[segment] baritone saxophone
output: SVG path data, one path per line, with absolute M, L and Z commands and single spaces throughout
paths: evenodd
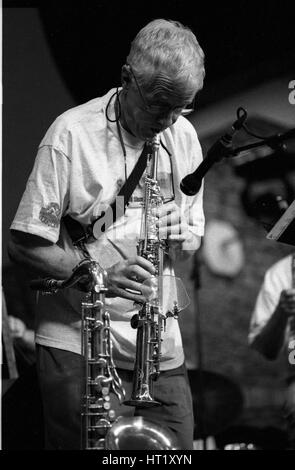
M 75 267 L 71 276 L 67 280 L 45 279 L 32 281 L 31 287 L 47 294 L 53 294 L 63 289 L 72 287 L 88 278 L 88 291 L 85 298 L 82 302 L 81 352 L 84 359 L 84 377 L 81 377 L 82 390 L 81 409 L 81 450 L 102 450 L 106 448 L 106 439 L 111 431 L 113 425 L 117 420 L 115 412 L 111 405 L 111 393 L 115 394 L 120 402 L 124 400 L 125 392 L 121 380 L 117 372 L 113 359 L 110 326 L 110 316 L 105 306 L 105 296 L 107 292 L 107 274 L 96 261 L 89 259 L 84 259 Z

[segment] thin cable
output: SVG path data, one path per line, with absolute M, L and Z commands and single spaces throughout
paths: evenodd
M 106 109 L 106 117 L 109 122 L 116 123 L 118 133 L 120 142 L 124 158 L 124 164 L 125 182 L 127 179 L 127 155 L 126 148 L 124 143 L 121 129 L 120 125 L 121 109 L 121 105 L 119 97 L 121 90 L 119 91 L 118 86 L 116 90 L 110 98 L 107 104 Z M 108 114 L 109 107 L 115 95 L 116 95 L 116 98 L 114 106 L 115 115 L 115 119 L 111 119 Z
M 247 134 L 260 140 L 264 140 L 268 138 L 270 137 L 268 136 L 262 136 L 255 133 L 251 130 L 250 130 L 246 124 L 243 124 L 242 127 Z M 237 110 L 237 115 L 238 119 L 241 115 L 241 112 L 245 113 L 247 116 L 247 112 L 243 107 L 239 107 Z
M 116 113 L 115 119 L 111 119 L 108 114 L 109 107 L 112 101 L 114 96 L 116 95 L 116 99 L 118 98 L 119 94 L 118 87 L 116 90 L 110 98 L 107 104 L 106 109 L 106 117 L 109 122 L 115 122 L 121 117 L 119 112 L 119 116 L 118 117 Z M 121 111 L 121 107 L 119 110 Z

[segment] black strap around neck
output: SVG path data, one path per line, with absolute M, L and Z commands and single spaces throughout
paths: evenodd
M 107 210 L 102 212 L 101 215 L 85 228 L 77 221 L 68 215 L 64 216 L 63 220 L 74 245 L 81 247 L 88 239 L 93 238 L 98 239 L 100 234 L 105 232 L 109 227 L 115 223 L 119 215 L 124 215 L 130 199 L 147 165 L 147 158 L 149 151 L 149 145 L 145 144 L 141 154 L 136 164 L 127 180 L 121 188 L 113 203 L 109 206 Z
M 91 227 L 92 236 L 97 239 L 103 233 L 112 225 L 114 224 L 118 217 L 124 215 L 130 199 L 147 165 L 147 158 L 149 150 L 149 147 L 146 143 L 138 160 L 127 180 L 121 188 L 113 203 L 109 206 L 107 210 L 102 212 L 100 216 L 92 222 Z
M 147 157 L 150 150 L 150 146 L 146 143 L 145 143 L 141 154 L 132 171 L 127 180 L 121 188 L 117 196 L 124 196 L 125 202 L 125 210 L 127 206 L 131 196 L 133 193 L 145 169 L 147 165 Z

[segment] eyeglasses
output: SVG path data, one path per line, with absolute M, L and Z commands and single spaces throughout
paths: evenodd
M 127 64 L 131 73 L 133 77 L 138 91 L 142 101 L 143 102 L 145 111 L 149 113 L 154 115 L 157 114 L 164 114 L 162 113 L 166 110 L 162 107 L 164 106 L 152 105 L 148 104 L 144 96 L 144 95 L 132 68 L 129 63 Z M 175 112 L 179 111 L 179 115 L 186 116 L 190 114 L 195 111 L 195 105 L 196 97 L 195 95 L 193 101 L 184 107 L 177 108 L 173 108 Z M 167 107 L 167 111 L 169 111 L 172 109 Z

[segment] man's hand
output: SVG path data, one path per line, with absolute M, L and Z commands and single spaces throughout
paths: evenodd
M 152 263 L 140 256 L 136 256 L 119 262 L 107 269 L 108 279 L 108 291 L 107 296 L 112 298 L 116 296 L 132 300 L 139 303 L 144 303 L 147 297 L 151 294 L 151 290 L 149 287 L 142 285 L 143 282 L 155 274 L 155 269 Z
M 23 346 L 32 351 L 36 350 L 35 349 L 35 342 L 34 331 L 27 328 L 24 322 L 19 318 L 9 315 L 8 318 L 9 327 L 12 338 L 16 340 L 20 340 Z
M 295 317 L 295 289 L 287 289 L 282 291 L 280 297 L 278 306 L 284 314 L 288 317 Z
M 12 338 L 23 338 L 24 334 L 26 330 L 26 326 L 22 320 L 16 317 L 9 315 L 8 318 L 9 327 Z
M 193 235 L 190 231 L 185 215 L 181 211 L 174 201 L 168 203 L 161 206 L 157 212 L 157 215 L 159 218 L 157 225 L 159 228 L 159 237 L 168 240 L 170 246 L 175 249 L 182 249 L 182 244 L 186 242 L 189 243 L 192 241 Z

